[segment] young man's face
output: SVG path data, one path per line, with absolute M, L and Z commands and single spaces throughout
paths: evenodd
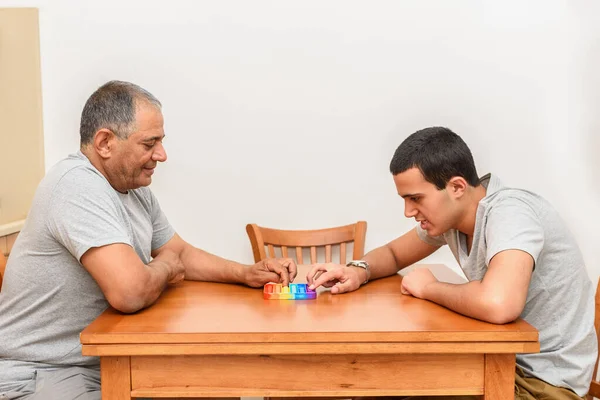
M 413 218 L 420 223 L 422 229 L 426 230 L 429 236 L 438 236 L 455 227 L 459 213 L 458 204 L 448 193 L 446 189 L 440 190 L 433 184 L 425 180 L 421 172 L 418 168 L 412 168 L 394 176 L 394 180 L 398 194 L 405 200 L 405 216 L 408 218 Z

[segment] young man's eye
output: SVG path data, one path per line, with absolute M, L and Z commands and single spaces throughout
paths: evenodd
M 410 200 L 414 202 L 418 202 L 419 201 L 419 197 L 411 197 Z

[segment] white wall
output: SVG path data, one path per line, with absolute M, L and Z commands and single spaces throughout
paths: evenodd
M 78 147 L 78 120 L 83 103 L 92 91 L 109 79 L 131 80 L 153 92 L 164 103 L 169 161 L 158 168 L 152 187 L 179 234 L 194 244 L 228 258 L 250 263 L 252 255 L 244 227 L 247 222 L 282 228 L 314 228 L 343 224 L 362 219 L 368 220 L 367 249 L 372 249 L 410 229 L 414 223 L 403 217 L 403 203 L 397 196 L 387 167 L 394 150 L 407 135 L 425 126 L 446 125 L 460 134 L 472 148 L 480 174 L 493 171 L 511 186 L 528 188 L 548 198 L 559 210 L 579 240 L 592 280 L 600 275 L 600 252 L 597 246 L 600 196 L 599 126 L 600 68 L 600 4 L 592 0 L 480 1 L 325 1 L 321 0 L 283 1 L 105 1 L 85 2 L 60 0 L 19 2 L 0 0 L 0 6 L 40 6 L 40 19 L 46 160 L 47 168 Z M 432 256 L 431 260 L 455 265 L 448 250 Z

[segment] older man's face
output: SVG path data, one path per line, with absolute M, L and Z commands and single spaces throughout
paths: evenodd
M 167 156 L 162 142 L 164 137 L 163 118 L 161 111 L 152 105 L 139 105 L 136 112 L 136 127 L 133 133 L 125 140 L 117 140 L 109 166 L 109 181 L 114 188 L 122 192 L 132 189 L 150 185 L 155 168 L 159 162 L 166 162 Z

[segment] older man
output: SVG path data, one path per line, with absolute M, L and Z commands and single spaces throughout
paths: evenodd
M 296 276 L 296 265 L 289 259 L 269 260 L 248 266 L 212 255 L 185 242 L 173 229 L 148 186 L 157 165 L 167 159 L 163 141 L 165 136 L 160 102 L 145 90 L 131 83 L 112 81 L 99 88 L 86 102 L 81 119 L 81 149 L 52 168 L 39 185 L 27 220 L 12 250 L 0 296 L 0 399 L 100 399 L 99 363 L 97 358 L 82 357 L 79 333 L 110 305 L 125 313 L 135 312 L 154 303 L 166 287 L 183 279 L 239 283 L 258 288 L 271 280 L 288 284 Z

